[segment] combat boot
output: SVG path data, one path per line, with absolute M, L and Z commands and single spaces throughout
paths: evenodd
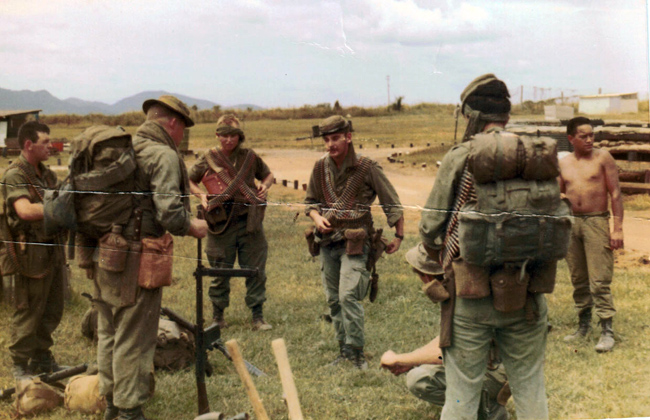
M 69 366 L 62 366 L 58 365 L 53 355 L 50 350 L 45 350 L 37 353 L 31 360 L 29 365 L 29 369 L 35 374 L 39 374 L 44 373 L 48 374 L 58 372 L 69 368 Z
M 367 370 L 368 368 L 368 363 L 364 354 L 364 352 L 363 347 L 359 348 L 356 348 L 352 347 L 353 363 L 355 367 L 361 370 Z
M 19 360 L 14 360 L 12 370 L 13 375 L 15 380 L 18 380 L 24 378 L 33 374 L 28 365 L 27 361 Z
M 141 405 L 130 409 L 119 409 L 119 416 L 116 420 L 148 420 L 144 416 Z
M 106 409 L 103 418 L 103 420 L 115 420 L 118 418 L 119 414 L 119 410 L 114 404 L 112 395 L 107 395 L 106 397 L 105 395 L 106 405 Z
M 615 344 L 614 334 L 612 327 L 612 317 L 607 319 L 601 319 L 600 322 L 602 329 L 601 335 L 599 341 L 595 346 L 595 350 L 600 353 L 608 352 L 612 350 Z
M 350 346 L 339 340 L 339 347 L 340 351 L 338 355 L 335 360 L 330 363 L 329 362 L 329 366 L 335 366 L 340 364 L 346 361 L 353 361 L 354 358 Z
M 217 325 L 220 329 L 224 329 L 229 327 L 229 324 L 225 321 L 224 316 L 224 310 L 219 308 L 215 307 L 213 311 L 213 323 L 209 326 Z
M 592 308 L 586 308 L 579 313 L 579 324 L 577 330 L 573 333 L 564 337 L 564 341 L 569 342 L 574 341 L 585 338 L 592 330 L 591 324 L 592 312 Z

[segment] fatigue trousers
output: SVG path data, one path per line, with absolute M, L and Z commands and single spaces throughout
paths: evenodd
M 364 334 L 364 310 L 362 302 L 368 291 L 370 275 L 366 267 L 369 250 L 369 245 L 365 244 L 363 255 L 349 256 L 345 253 L 345 242 L 340 242 L 324 246 L 320 249 L 322 280 L 337 340 L 356 348 L 363 347 L 365 343 Z
M 575 216 L 569 243 L 569 247 L 566 260 L 570 270 L 572 284 L 574 289 L 573 296 L 576 308 L 579 313 L 588 308 L 595 307 L 595 313 L 599 318 L 604 319 L 612 318 L 616 313 L 611 292 L 611 285 L 613 274 L 613 252 L 610 246 L 609 218 L 607 214 L 600 213 L 596 215 Z
M 98 312 L 98 350 L 97 357 L 99 372 L 99 387 L 100 395 L 113 395 L 114 405 L 125 410 L 143 405 L 151 396 L 153 389 L 153 360 L 157 340 L 162 294 L 162 288 L 148 290 L 140 288 L 134 306 L 120 307 L 111 305 L 103 301 L 95 301 Z
M 447 387 L 445 369 L 444 365 L 421 365 L 410 370 L 406 376 L 406 384 L 409 391 L 418 398 L 441 407 L 445 404 L 445 396 Z M 505 370 L 502 364 L 499 364 L 497 368 L 493 370 L 487 370 L 483 381 L 482 390 L 486 390 L 490 399 L 494 400 L 506 382 L 507 378 Z
M 220 236 L 209 233 L 208 244 L 206 251 L 210 265 L 219 268 L 233 268 L 236 260 L 241 268 L 258 268 L 258 277 L 246 278 L 246 292 L 245 303 L 253 312 L 253 316 L 262 315 L 262 306 L 266 299 L 266 275 L 265 271 L 268 252 L 268 244 L 262 227 L 258 232 L 250 233 L 246 231 L 247 219 L 243 217 L 233 222 Z M 230 277 L 216 277 L 211 282 L 209 293 L 215 316 L 229 306 L 230 284 Z
M 53 344 L 52 334 L 61 321 L 64 307 L 63 272 L 64 267 L 55 265 L 47 276 L 41 279 L 28 278 L 19 274 L 14 276 L 14 298 L 15 308 L 11 322 L 11 343 L 8 348 L 14 362 L 23 363 L 43 352 L 48 352 Z
M 490 339 L 494 339 L 507 374 L 515 404 L 518 420 L 548 420 L 548 410 L 543 371 L 547 332 L 547 308 L 544 295 L 538 294 L 535 299 L 540 316 L 531 324 L 527 323 L 524 309 L 507 313 L 498 312 L 493 306 L 493 300 L 491 296 L 481 299 L 469 299 L 457 298 L 455 304 L 451 347 L 443 348 L 443 359 L 446 371 L 447 389 L 441 420 L 476 420 L 480 401 L 480 396 L 485 376 L 490 348 Z

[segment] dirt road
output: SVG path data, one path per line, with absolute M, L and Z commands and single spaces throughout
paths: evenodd
M 416 208 L 423 206 L 433 185 L 434 179 L 429 173 L 422 176 L 405 174 L 392 168 L 386 157 L 393 153 L 413 151 L 405 147 L 404 149 L 365 149 L 360 152 L 378 161 L 395 187 L 404 206 Z M 298 180 L 300 185 L 307 183 L 315 161 L 323 155 L 324 151 L 315 151 L 276 149 L 257 149 L 274 173 L 278 182 L 287 179 L 292 185 L 294 180 Z M 625 215 L 624 223 L 625 249 L 646 255 L 650 255 L 650 211 L 636 212 L 629 211 Z

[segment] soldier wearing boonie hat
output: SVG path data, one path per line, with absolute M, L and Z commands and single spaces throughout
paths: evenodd
M 484 298 L 457 297 L 458 273 L 454 273 L 452 260 L 461 265 L 458 235 L 458 214 L 463 205 L 476 196 L 473 181 L 466 164 L 473 136 L 479 133 L 504 133 L 511 106 L 507 86 L 493 74 L 485 74 L 474 79 L 461 93 L 462 113 L 469 120 L 462 143 L 454 147 L 446 154 L 438 171 L 433 188 L 425 205 L 420 224 L 420 233 L 425 251 L 433 258 L 440 261 L 445 272 L 445 287 L 450 297 L 441 303 L 440 347 L 444 356 L 448 389 L 441 419 L 475 418 L 481 399 L 481 379 L 485 373 L 491 339 L 494 339 L 504 357 L 504 363 L 509 375 L 519 419 L 548 419 L 548 410 L 544 379 L 543 366 L 547 329 L 547 310 L 545 298 L 541 293 L 531 294 L 530 304 L 537 307 L 537 317 L 528 322 L 524 309 L 507 313 L 496 311 L 492 294 Z
M 322 268 L 322 278 L 333 324 L 339 345 L 339 354 L 333 365 L 350 359 L 358 369 L 368 369 L 364 353 L 364 310 L 361 302 L 368 292 L 371 282 L 368 264 L 374 232 L 370 207 L 377 197 L 387 218 L 388 225 L 396 229 L 395 238 L 387 245 L 386 252 L 390 254 L 398 250 L 403 238 L 403 213 L 397 193 L 377 162 L 356 154 L 352 141 L 352 123 L 341 116 L 335 115 L 321 121 L 318 127 L 328 153 L 316 162 L 308 186 L 306 196 L 306 214 L 315 222 L 315 228 L 310 234 L 317 238 L 313 241 L 319 245 Z M 370 263 L 374 260 L 374 251 Z
M 425 345 L 409 353 L 396 353 L 390 349 L 381 356 L 381 367 L 388 370 L 395 375 L 406 373 L 406 385 L 410 392 L 418 398 L 438 406 L 444 406 L 447 385 L 445 369 L 442 363 L 442 354 L 439 344 L 439 336 Z M 479 410 L 479 418 L 489 420 L 503 420 L 509 418 L 505 406 L 510 394 L 507 385 L 507 377 L 495 351 L 490 353 L 490 359 L 483 383 L 481 403 Z M 432 302 L 437 303 L 448 299 L 449 295 L 440 282 L 443 281 L 444 271 L 439 262 L 431 258 L 421 242 L 420 243 L 406 253 L 405 258 L 423 283 L 422 289 Z
M 99 394 L 105 397 L 107 404 L 105 419 L 144 420 L 142 406 L 151 396 L 150 385 L 163 287 L 147 288 L 132 284 L 134 297 L 129 293 L 122 295 L 122 290 L 130 290 L 124 273 L 108 272 L 95 263 L 94 270 L 95 294 L 94 299 L 98 312 L 98 344 Z M 171 242 L 170 235 L 203 238 L 207 232 L 207 222 L 192 217 L 189 200 L 189 184 L 185 165 L 177 149 L 183 138 L 185 128 L 194 125 L 188 107 L 175 96 L 164 95 L 156 99 L 146 100 L 142 105 L 147 119 L 138 129 L 132 141 L 138 168 L 136 172 L 135 190 L 144 192 L 133 197 L 133 206 L 142 210 L 140 236 L 158 244 Z M 125 237 L 136 237 L 136 221 L 133 215 L 123 230 Z M 166 270 L 160 270 L 158 275 L 171 277 L 171 266 Z M 115 288 L 116 281 L 123 286 Z M 157 274 L 149 273 L 154 279 Z
M 246 304 L 252 313 L 252 330 L 257 331 L 269 330 L 273 327 L 263 317 L 263 305 L 266 300 L 266 278 L 265 270 L 268 252 L 268 246 L 262 225 L 268 190 L 273 184 L 274 177 L 266 163 L 251 149 L 240 147 L 246 138 L 240 121 L 234 114 L 225 114 L 218 119 L 216 129 L 219 147 L 211 149 L 199 158 L 189 171 L 190 187 L 193 193 L 201 199 L 202 204 L 207 211 L 206 216 L 210 227 L 206 249 L 209 263 L 213 267 L 233 267 L 236 259 L 241 267 L 258 268 L 258 275 L 246 281 Z M 223 329 L 229 326 L 224 317 L 225 310 L 229 305 L 230 277 L 217 277 L 212 280 L 209 293 L 213 308 L 213 321 Z M 226 197 L 225 190 L 234 183 L 233 193 Z M 200 187 L 201 182 L 207 188 L 208 194 Z M 255 180 L 261 181 L 257 186 Z M 243 171 L 242 177 L 237 176 Z

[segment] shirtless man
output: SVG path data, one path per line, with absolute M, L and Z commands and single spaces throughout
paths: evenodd
M 577 117 L 570 120 L 567 126 L 568 141 L 574 146 L 574 152 L 560 160 L 560 174 L 559 181 L 561 190 L 571 202 L 572 208 L 575 218 L 566 259 L 571 273 L 571 279 L 574 289 L 573 296 L 579 316 L 579 327 L 574 333 L 565 337 L 565 341 L 574 341 L 587 336 L 591 330 L 591 314 L 594 306 L 602 328 L 601 338 L 595 347 L 596 352 L 606 352 L 611 351 L 615 343 L 612 327 L 612 318 L 615 313 L 610 287 L 613 273 L 613 250 L 623 248 L 623 205 L 619 184 L 617 167 L 613 158 L 607 151 L 593 148 L 594 136 L 593 128 L 589 119 L 584 117 Z M 613 228 L 610 234 L 608 205 L 610 201 L 613 215 Z

